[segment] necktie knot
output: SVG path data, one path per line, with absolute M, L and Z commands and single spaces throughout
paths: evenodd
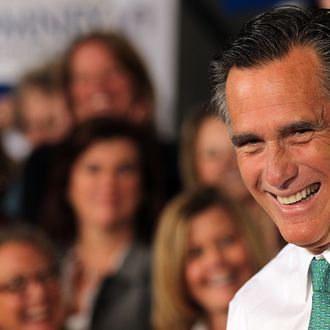
M 326 259 L 320 259 L 318 260 L 314 258 L 311 263 L 311 273 L 313 289 L 314 292 L 329 292 L 330 294 L 330 265 L 327 261 Z

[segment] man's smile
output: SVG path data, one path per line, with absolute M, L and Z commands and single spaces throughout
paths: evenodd
M 315 196 L 319 189 L 321 185 L 320 183 L 314 183 L 310 185 L 301 190 L 296 193 L 289 196 L 282 196 L 274 195 L 281 205 L 289 205 L 297 203 L 301 201 L 309 200 Z

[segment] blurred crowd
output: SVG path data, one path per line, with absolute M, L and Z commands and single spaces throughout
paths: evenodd
M 184 118 L 177 141 L 164 141 L 157 132 L 154 120 L 155 96 L 153 85 L 142 59 L 130 43 L 119 33 L 94 31 L 73 41 L 62 57 L 25 74 L 15 88 L 0 90 L 0 195 L 1 199 L 0 246 L 0 329 L 59 330 L 148 330 L 225 330 L 229 302 L 239 288 L 284 246 L 277 229 L 247 190 L 241 178 L 227 129 L 209 104 L 200 105 Z

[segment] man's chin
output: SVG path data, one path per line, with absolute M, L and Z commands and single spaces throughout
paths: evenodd
M 317 233 L 313 232 L 313 233 L 308 232 L 310 233 L 301 232 L 298 230 L 294 232 L 290 231 L 281 231 L 281 228 L 280 230 L 281 234 L 285 241 L 289 243 L 291 243 L 300 247 L 305 248 L 314 254 L 320 254 L 330 246 L 330 241 L 323 238 L 320 239 L 320 235 L 314 235 Z

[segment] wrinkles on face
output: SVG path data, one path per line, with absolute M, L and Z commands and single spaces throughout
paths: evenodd
M 226 90 L 232 128 L 231 138 L 235 148 L 242 177 L 247 187 L 255 198 L 264 208 L 276 223 L 285 239 L 300 246 L 323 246 L 330 243 L 330 206 L 328 202 L 330 191 L 330 100 L 324 92 L 320 79 L 320 62 L 314 49 L 298 48 L 293 50 L 285 57 L 254 69 L 240 70 L 236 68 L 232 69 L 228 77 Z M 317 187 L 316 191 L 308 194 L 308 198 L 300 198 L 299 193 L 307 191 L 308 187 Z M 294 196 L 298 195 L 298 200 Z

